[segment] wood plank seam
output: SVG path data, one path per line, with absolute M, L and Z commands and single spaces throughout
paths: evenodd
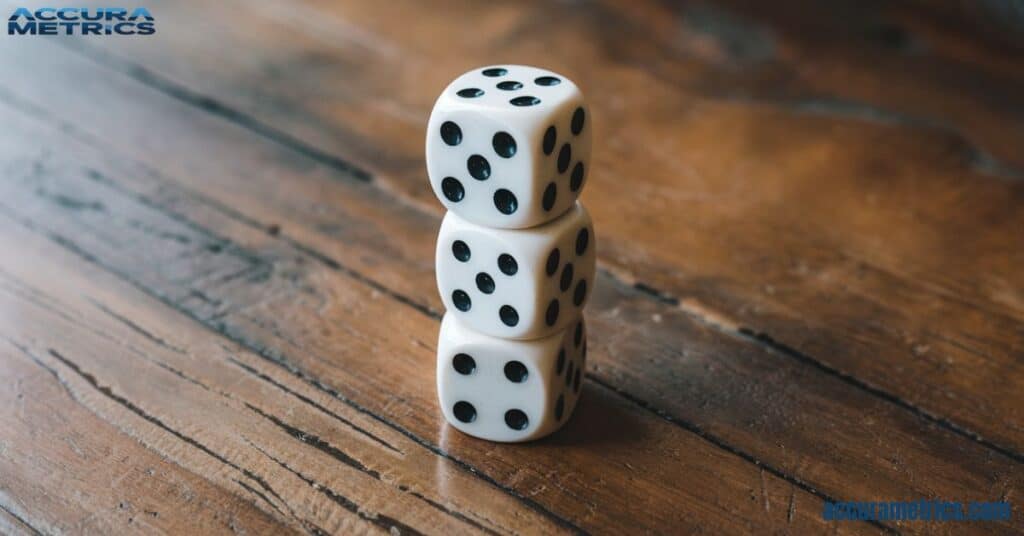
M 263 123 L 251 116 L 163 77 L 139 65 L 113 57 L 108 53 L 88 47 L 70 47 L 62 41 L 57 41 L 73 52 L 124 74 L 147 86 L 185 103 L 214 114 L 307 156 L 313 151 L 330 157 L 329 161 L 316 160 L 361 181 L 372 182 L 372 175 L 352 164 L 330 155 L 305 142 Z M 645 283 L 638 281 L 631 285 L 638 291 L 648 294 L 658 301 L 678 308 L 688 315 L 725 334 L 741 338 L 815 368 L 869 394 L 910 412 L 915 416 L 1006 456 L 1020 463 L 1024 463 L 1024 454 L 986 439 L 980 434 L 947 418 L 924 409 L 898 396 L 827 364 L 807 354 L 778 341 L 770 335 L 740 325 L 737 331 L 714 322 L 708 322 L 707 318 L 681 306 L 679 300 Z M 433 318 L 440 319 L 440 312 L 413 299 L 395 292 L 351 269 L 344 266 L 329 256 L 282 234 L 286 242 L 330 267 L 347 273 Z M 204 200 L 210 207 L 222 207 L 229 216 L 238 212 L 212 200 Z M 252 224 L 263 229 L 268 229 L 239 214 L 241 222 Z M 602 271 L 614 279 L 622 280 L 618 275 L 602 267 Z M 926 122 L 920 125 L 945 131 L 950 130 Z M 969 144 L 980 159 L 985 152 Z M 951 132 L 963 139 L 955 130 Z M 1007 172 L 1015 171 L 1007 167 Z

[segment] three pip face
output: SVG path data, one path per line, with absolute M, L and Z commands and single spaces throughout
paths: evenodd
M 572 206 L 586 182 L 591 150 L 591 122 L 579 89 L 565 77 L 537 68 L 513 65 L 473 70 L 459 77 L 448 86 L 437 100 L 428 124 L 426 155 L 428 172 L 435 194 L 447 209 L 475 223 L 495 228 L 526 228 L 546 222 Z
M 436 373 L 441 409 L 448 423 L 467 434 L 494 441 L 515 442 L 541 438 L 566 424 L 576 406 L 584 373 L 587 343 L 583 312 L 595 282 L 596 247 L 594 229 L 590 216 L 578 198 L 587 181 L 591 151 L 591 119 L 581 93 L 574 83 L 558 73 L 521 65 L 479 67 L 460 76 L 445 88 L 435 105 L 427 127 L 426 146 L 427 171 L 435 194 L 448 210 L 439 231 L 435 259 L 438 288 L 447 311 L 441 324 Z

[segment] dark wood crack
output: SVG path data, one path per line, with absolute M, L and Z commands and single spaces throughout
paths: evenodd
M 379 471 L 366 467 L 363 463 L 316 435 L 293 426 L 272 415 L 266 413 L 251 404 L 245 403 L 248 408 L 273 423 L 294 438 L 324 453 L 345 465 L 361 472 L 377 480 L 382 480 Z M 471 525 L 484 532 L 495 535 L 499 533 L 460 513 L 452 510 L 415 492 L 400 487 L 400 491 L 407 493 L 425 502 L 432 507 L 447 515 Z
M 308 520 L 297 517 L 292 509 L 282 502 L 285 506 L 289 508 L 289 513 L 284 512 L 270 501 L 263 493 L 242 481 L 237 479 L 233 479 L 238 485 L 269 503 L 273 505 L 278 512 L 285 516 L 289 516 L 302 525 L 307 532 L 315 536 L 325 536 L 330 533 Z
M 677 308 L 688 316 L 695 319 L 717 331 L 752 343 L 756 345 L 800 362 L 840 381 L 909 412 L 916 417 L 1007 457 L 1019 463 L 1024 463 L 1024 454 L 985 439 L 979 434 L 944 417 L 936 415 L 894 394 L 884 390 L 774 339 L 769 335 L 744 326 L 734 329 L 695 314 L 681 307 L 678 299 L 643 282 L 635 282 L 631 286 L 607 270 L 601 270 L 612 280 L 624 287 L 630 287 L 656 301 Z
M 405 453 L 387 441 L 358 426 L 354 423 L 306 396 L 299 393 L 252 367 L 230 356 L 226 359 L 247 373 L 252 375 L 313 407 L 366 437 L 375 443 L 397 454 L 404 455 Z
M 16 513 L 11 510 L 1 503 L 0 504 L 0 509 L 14 519 L 33 534 L 39 536 L 45 534 L 36 528 L 26 520 Z
M 284 469 L 309 485 L 314 489 L 345 509 L 376 526 L 390 533 L 397 530 L 399 534 L 413 534 L 418 535 L 423 533 L 389 516 L 378 514 L 372 515 L 368 514 L 355 502 L 327 486 L 291 467 L 286 463 L 272 455 L 257 445 L 249 441 L 250 445 L 255 449 Z
M 46 352 L 62 363 L 97 391 L 109 399 L 150 423 L 167 432 L 193 447 L 240 472 L 276 498 L 281 501 L 281 498 L 263 478 L 247 469 L 243 468 L 219 454 L 200 442 L 176 430 L 165 423 L 160 419 L 152 415 L 125 398 L 113 392 L 111 388 L 101 385 L 93 375 L 81 369 L 78 365 L 52 348 Z M 10 341 L 31 359 L 39 365 L 49 371 L 65 388 L 70 389 L 57 370 L 47 365 L 34 355 L 25 347 Z M 276 507 L 270 502 L 271 507 Z

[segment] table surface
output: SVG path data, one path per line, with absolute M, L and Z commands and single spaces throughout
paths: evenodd
M 999 533 L 1020 531 L 1024 486 L 1024 56 L 998 33 L 958 23 L 957 10 L 889 3 L 797 8 L 751 2 L 678 6 L 659 2 L 532 3 L 379 1 L 207 2 L 152 3 L 158 34 L 148 38 L 3 37 L 0 58 L 0 533 L 242 532 L 401 533 Z M 599 234 L 598 282 L 587 313 L 592 335 L 582 403 L 565 429 L 539 442 L 511 446 L 472 439 L 446 426 L 437 407 L 433 364 L 442 306 L 434 283 L 433 246 L 443 209 L 430 192 L 423 160 L 424 128 L 434 100 L 449 79 L 472 67 L 504 62 L 542 65 L 573 78 L 588 95 L 596 142 L 586 202 Z M 830 522 L 821 519 L 825 502 L 921 499 L 1010 501 L 1015 519 L 1002 523 Z

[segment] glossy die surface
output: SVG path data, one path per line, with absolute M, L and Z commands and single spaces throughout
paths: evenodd
M 565 330 L 544 338 L 528 341 L 508 341 L 480 334 L 468 328 L 448 312 L 442 322 L 439 340 L 436 377 L 440 405 L 447 421 L 462 432 L 491 441 L 516 442 L 540 438 L 558 429 L 569 419 L 578 401 L 585 369 L 586 331 L 582 316 Z
M 444 217 L 439 234 L 435 259 L 438 288 L 446 309 L 467 326 L 487 335 L 510 339 L 530 339 L 544 337 L 564 329 L 580 316 L 593 288 L 595 269 L 595 238 L 590 217 L 580 203 L 557 219 L 542 226 L 516 230 L 490 228 L 472 223 L 451 212 Z
M 429 121 L 426 140 L 426 157 L 428 173 L 434 192 L 447 209 L 474 223 L 497 228 L 526 228 L 552 220 L 571 207 L 585 184 L 590 162 L 591 144 L 590 118 L 581 93 L 574 83 L 563 76 L 538 68 L 516 65 L 477 68 L 460 76 L 446 88 L 436 102 Z

